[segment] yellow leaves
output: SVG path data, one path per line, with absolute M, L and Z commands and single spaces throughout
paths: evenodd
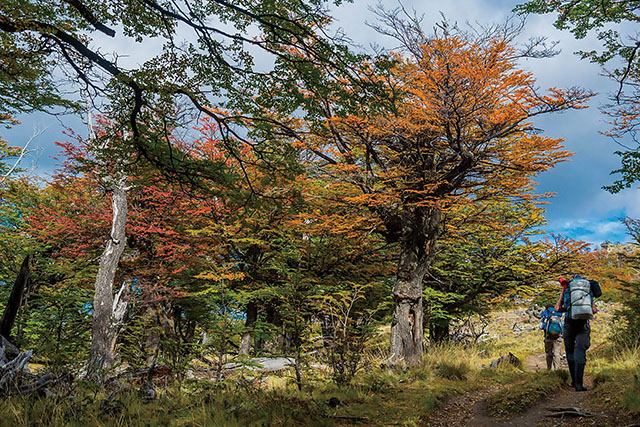
M 240 272 L 233 272 L 223 271 L 219 272 L 215 271 L 208 272 L 204 272 L 199 274 L 195 276 L 195 278 L 214 281 L 215 282 L 219 282 L 224 280 L 228 281 L 241 280 L 245 278 L 244 273 Z

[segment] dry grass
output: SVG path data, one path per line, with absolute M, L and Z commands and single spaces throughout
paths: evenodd
M 448 344 L 428 346 L 422 364 L 405 371 L 400 367 L 390 369 L 381 367 L 387 362 L 388 330 L 383 329 L 373 349 L 367 356 L 366 368 L 357 374 L 351 385 L 339 387 L 331 383 L 327 370 L 314 369 L 307 373 L 304 391 L 298 391 L 291 379 L 291 372 L 271 373 L 260 381 L 244 381 L 236 377 L 228 377 L 222 388 L 215 388 L 207 381 L 189 381 L 180 389 L 174 386 L 161 393 L 157 400 L 145 404 L 135 392 L 120 394 L 105 406 L 105 393 L 94 394 L 90 389 L 77 388 L 74 395 L 57 400 L 16 396 L 0 401 L 0 426 L 27 425 L 73 426 L 80 425 L 111 426 L 155 425 L 184 426 L 284 425 L 293 426 L 330 426 L 340 422 L 335 417 L 360 417 L 365 420 L 364 425 L 393 424 L 400 425 L 419 425 L 425 422 L 432 410 L 449 396 L 496 384 L 505 385 L 504 398 L 494 404 L 497 411 L 512 412 L 526 400 L 529 404 L 553 391 L 562 379 L 555 374 L 533 374 L 511 367 L 488 369 L 487 365 L 500 356 L 512 352 L 523 361 L 528 354 L 544 352 L 542 334 L 537 328 L 537 320 L 531 321 L 511 311 L 493 313 L 486 329 L 489 339 L 477 344 Z M 615 351 L 605 344 L 609 314 L 605 313 L 594 322 L 589 367 L 600 380 L 598 387 L 606 394 L 618 388 L 616 402 L 622 407 L 640 410 L 636 389 L 630 386 L 625 393 L 619 393 L 620 384 L 633 384 L 633 372 L 639 371 L 640 349 Z M 341 403 L 336 409 L 327 404 L 332 398 Z

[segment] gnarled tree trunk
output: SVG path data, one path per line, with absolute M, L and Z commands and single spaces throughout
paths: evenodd
M 127 209 L 127 200 L 124 186 L 116 185 L 112 189 L 112 202 L 113 214 L 111 234 L 100 260 L 100 264 L 95 284 L 95 290 L 93 310 L 93 326 L 90 353 L 89 369 L 94 371 L 98 369 L 104 369 L 113 366 L 114 360 L 114 353 L 111 348 L 115 338 L 115 327 L 112 316 L 114 299 L 113 292 L 113 284 L 119 261 L 125 247 L 125 233 Z
M 397 269 L 397 276 L 393 291 L 394 307 L 391 329 L 391 361 L 403 361 L 409 365 L 414 365 L 422 361 L 423 349 L 423 281 L 433 254 L 433 248 L 438 235 L 440 223 L 440 211 L 435 208 L 424 208 L 416 207 L 407 209 L 402 218 L 402 235 L 400 241 L 400 256 Z

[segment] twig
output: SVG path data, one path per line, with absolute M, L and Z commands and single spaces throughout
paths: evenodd
M 31 152 L 31 150 L 28 150 L 28 147 L 31 142 L 43 133 L 46 129 L 40 130 L 34 130 L 33 134 L 20 150 L 20 152 L 17 156 L 18 158 L 11 167 L 4 175 L 0 176 L 0 184 L 5 180 L 15 171 L 19 164 L 21 162 L 25 155 Z
M 357 421 L 369 421 L 368 417 L 351 416 L 331 415 L 326 416 L 329 418 L 346 420 Z
M 581 417 L 587 418 L 602 417 L 607 417 L 607 415 L 599 414 L 595 414 L 587 412 L 582 412 L 581 408 L 571 407 L 561 407 L 557 408 L 547 408 L 547 410 L 553 412 L 552 414 L 547 414 L 546 417 L 563 418 L 568 417 L 572 417 L 576 418 Z

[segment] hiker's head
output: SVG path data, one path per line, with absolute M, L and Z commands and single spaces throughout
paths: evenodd
M 554 305 L 550 304 L 548 304 L 544 307 L 548 310 L 554 307 Z
M 559 280 L 560 285 L 564 286 L 568 285 L 569 281 L 569 280 L 563 277 L 562 276 Z

